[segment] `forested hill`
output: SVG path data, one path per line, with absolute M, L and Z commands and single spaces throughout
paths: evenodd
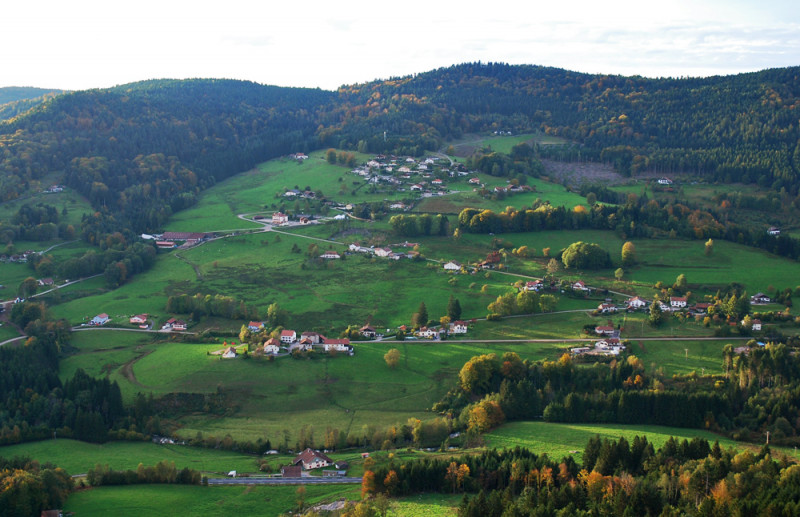
M 197 192 L 223 178 L 280 155 L 322 147 L 340 147 L 372 152 L 424 153 L 464 134 L 489 130 L 540 131 L 565 138 L 574 144 L 539 149 L 543 155 L 607 161 L 626 174 L 646 172 L 692 174 L 726 182 L 754 182 L 797 194 L 800 181 L 800 67 L 701 79 L 658 79 L 583 74 L 547 67 L 470 63 L 406 77 L 342 87 L 336 93 L 317 89 L 283 88 L 231 80 L 153 80 L 102 90 L 91 90 L 60 95 L 14 119 L 0 123 L 0 202 L 40 187 L 37 181 L 63 181 L 88 196 L 99 212 L 115 214 L 116 224 L 136 231 L 157 230 L 171 213 L 192 204 Z
M 721 181 L 757 182 L 763 185 L 797 187 L 800 170 L 800 66 L 759 72 L 711 78 L 661 79 L 584 74 L 546 67 L 472 63 L 449 67 L 413 76 L 340 88 L 341 105 L 337 108 L 351 117 L 342 132 L 353 146 L 361 139 L 370 147 L 381 148 L 384 129 L 388 132 L 391 142 L 410 147 L 430 145 L 431 140 L 456 138 L 465 133 L 491 129 L 521 131 L 539 130 L 569 139 L 581 146 L 555 149 L 549 152 L 611 162 L 624 174 L 652 170 L 664 173 L 693 173 Z M 341 135 L 326 141 L 333 144 Z
M 31 87 L 0 87 L 0 105 L 16 101 L 33 99 L 43 97 L 48 94 L 56 94 L 63 93 L 63 90 Z
M 0 121 L 6 120 L 19 115 L 55 96 L 63 92 L 63 90 L 57 90 L 28 87 L 2 87 L 0 90 Z
M 190 205 L 198 192 L 218 180 L 251 167 L 258 162 L 295 151 L 307 151 L 316 146 L 315 133 L 322 108 L 333 100 L 335 93 L 313 89 L 280 88 L 233 80 L 169 80 L 137 83 L 109 89 L 82 91 L 59 96 L 24 115 L 0 125 L 0 189 L 4 200 L 13 199 L 52 172 L 63 173 L 65 183 L 88 196 L 95 207 L 115 214 L 136 231 L 156 230 L 173 211 Z

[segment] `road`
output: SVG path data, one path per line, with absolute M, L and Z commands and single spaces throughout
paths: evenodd
M 301 485 L 314 484 L 318 485 L 323 484 L 358 484 L 362 483 L 362 477 L 303 477 L 301 478 L 212 478 L 208 479 L 209 485 Z

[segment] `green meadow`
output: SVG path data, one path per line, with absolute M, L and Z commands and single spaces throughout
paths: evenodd
M 272 517 L 294 510 L 297 503 L 297 486 L 213 486 L 157 485 L 132 485 L 128 486 L 101 487 L 78 491 L 71 495 L 64 508 L 64 512 L 72 512 L 76 515 L 109 515 L 113 514 L 155 517 L 192 516 L 208 517 L 238 515 L 268 516 Z M 345 485 L 307 485 L 304 500 L 307 507 L 344 498 L 350 500 L 359 500 L 360 487 Z
M 718 440 L 722 448 L 751 449 L 757 446 L 727 439 L 710 432 L 702 430 L 645 425 L 595 424 L 568 424 L 526 421 L 508 423 L 484 436 L 488 447 L 504 448 L 525 447 L 538 454 L 546 454 L 556 460 L 571 455 L 579 465 L 582 461 L 582 453 L 589 439 L 597 435 L 610 440 L 615 440 L 624 437 L 628 442 L 632 442 L 635 436 L 644 436 L 657 450 L 671 437 L 690 440 L 696 437 L 705 439 L 712 443 Z M 785 452 L 795 454 L 787 449 Z
M 185 467 L 205 472 L 224 474 L 232 470 L 243 472 L 257 472 L 256 457 L 235 452 L 176 445 L 160 445 L 149 442 L 134 442 L 122 441 L 94 444 L 68 439 L 55 439 L 0 447 L 0 456 L 7 458 L 27 456 L 42 463 L 49 462 L 63 468 L 72 475 L 84 473 L 98 464 L 108 465 L 115 470 L 136 469 L 139 463 L 152 466 L 163 460 L 175 463 L 176 468 L 181 469 Z

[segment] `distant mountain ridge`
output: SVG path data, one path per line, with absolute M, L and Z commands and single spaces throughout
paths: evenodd
M 21 114 L 55 96 L 64 92 L 64 90 L 47 89 L 31 87 L 2 87 L 0 90 L 0 121 L 7 120 Z
M 16 197 L 49 172 L 63 172 L 64 182 L 86 195 L 98 209 L 109 210 L 140 232 L 158 228 L 172 212 L 191 205 L 200 191 L 217 181 L 277 156 L 327 147 L 356 149 L 374 153 L 391 152 L 420 155 L 464 134 L 506 129 L 517 133 L 538 131 L 568 139 L 575 144 L 538 149 L 541 156 L 609 162 L 625 175 L 645 172 L 693 174 L 714 181 L 756 183 L 797 195 L 800 180 L 800 66 L 752 73 L 699 79 L 653 79 L 580 73 L 549 67 L 495 63 L 467 63 L 409 76 L 342 87 L 337 91 L 267 86 L 245 81 L 210 79 L 144 81 L 110 88 L 61 94 L 0 126 L 0 201 Z
M 48 94 L 57 94 L 64 93 L 66 90 L 31 87 L 22 87 L 12 86 L 10 87 L 0 87 L 0 105 L 18 101 L 38 98 Z

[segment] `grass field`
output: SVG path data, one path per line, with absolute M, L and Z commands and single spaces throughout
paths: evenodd
M 135 485 L 133 486 L 101 487 L 77 492 L 70 496 L 64 508 L 64 512 L 73 512 L 77 515 L 109 515 L 113 514 L 150 517 L 197 516 L 208 517 L 238 515 L 268 516 L 274 517 L 294 509 L 297 501 L 296 486 L 241 487 L 233 486 L 212 487 L 169 485 Z M 360 487 L 343 485 L 323 486 L 308 485 L 306 489 L 305 502 L 307 506 L 334 501 L 341 498 L 355 500 L 359 498 Z
M 658 450 L 671 436 L 680 439 L 704 438 L 711 443 L 718 440 L 722 448 L 733 447 L 737 449 L 750 448 L 757 448 L 757 445 L 736 442 L 702 430 L 642 425 L 564 424 L 536 421 L 538 422 L 510 422 L 486 435 L 487 446 L 501 448 L 525 447 L 538 454 L 546 454 L 555 460 L 570 455 L 580 464 L 582 460 L 582 453 L 589 439 L 596 435 L 613 440 L 623 437 L 631 443 L 635 436 L 646 436 L 648 440 Z M 791 449 L 781 450 L 786 453 L 795 455 Z
M 233 452 L 176 445 L 158 445 L 151 442 L 110 442 L 103 444 L 94 444 L 68 439 L 55 439 L 0 447 L 0 456 L 7 458 L 18 456 L 27 456 L 42 463 L 49 462 L 63 468 L 72 475 L 84 473 L 98 464 L 108 465 L 115 470 L 136 469 L 139 463 L 146 465 L 153 465 L 163 460 L 174 462 L 177 469 L 181 469 L 185 467 L 209 473 L 225 474 L 231 470 L 242 472 L 257 472 L 256 457 Z

